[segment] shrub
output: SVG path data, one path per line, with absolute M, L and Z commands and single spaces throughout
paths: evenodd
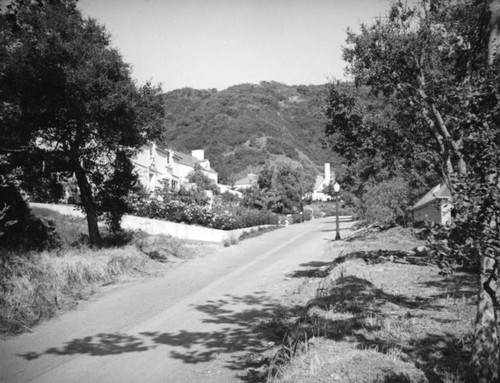
M 213 209 L 207 206 L 200 206 L 193 200 L 183 198 L 180 200 L 173 199 L 174 193 L 169 191 L 166 193 L 161 193 L 150 198 L 137 199 L 134 201 L 135 213 L 140 216 L 156 219 L 162 219 L 174 222 L 200 225 L 216 229 L 229 230 L 254 226 L 278 224 L 278 218 L 276 214 L 267 211 L 238 207 L 231 203 L 223 204 L 225 203 L 216 204 Z M 186 196 L 186 190 L 184 190 L 181 195 Z
M 0 248 L 7 250 L 24 251 L 49 249 L 57 246 L 59 242 L 55 229 L 55 225 L 52 221 L 38 218 L 32 215 L 28 206 L 17 187 L 12 184 L 3 184 L 0 188 Z
M 408 184 L 403 178 L 395 178 L 383 182 L 369 189 L 363 196 L 364 218 L 371 222 L 378 222 L 385 225 L 392 225 L 401 220 L 406 225 L 407 211 L 410 200 L 409 196 L 410 192 Z
M 313 217 L 313 210 L 311 209 L 304 209 L 303 214 L 303 220 L 306 221 L 310 221 Z
M 304 218 L 302 214 L 298 213 L 294 213 L 293 215 L 292 213 L 292 217 L 293 223 L 300 223 L 304 221 Z

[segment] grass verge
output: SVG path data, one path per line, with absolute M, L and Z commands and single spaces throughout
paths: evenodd
M 127 231 L 120 236 L 111 237 L 105 235 L 104 242 L 108 247 L 97 250 L 93 250 L 87 247 L 87 238 L 86 222 L 84 218 L 70 217 L 45 209 L 35 208 L 33 212 L 39 217 L 51 220 L 55 225 L 60 245 L 57 249 L 38 253 L 4 254 L 0 255 L 0 333 L 15 333 L 30 331 L 35 324 L 75 305 L 79 300 L 86 299 L 101 286 L 147 276 L 160 275 L 164 269 L 162 265 L 180 261 L 192 256 L 195 245 L 166 236 L 160 235 L 151 236 L 140 232 L 132 233 Z
M 271 359 L 267 381 L 276 383 L 307 382 L 438 382 L 453 383 L 473 381 L 468 368 L 471 359 L 472 333 L 475 311 L 474 275 L 463 273 L 441 276 L 437 267 L 404 263 L 388 260 L 375 263 L 370 261 L 369 256 L 379 257 L 379 248 L 400 250 L 409 244 L 417 245 L 400 231 L 378 235 L 348 245 L 334 243 L 332 247 L 347 247 L 348 251 L 329 265 L 311 265 L 308 270 L 294 273 L 298 277 L 319 282 L 304 284 L 311 287 L 302 293 L 313 295 L 303 306 L 302 314 L 287 331 L 281 346 Z M 328 275 L 324 275 L 325 268 L 329 270 Z
M 58 311 L 72 307 L 78 300 L 85 299 L 94 292 L 99 286 L 135 277 L 155 274 L 158 268 L 152 260 L 134 246 L 128 246 L 123 248 L 107 249 L 96 251 L 86 249 L 76 250 L 69 250 L 62 254 L 58 254 L 47 252 L 12 257 L 2 265 L 0 276 L 0 332 L 12 333 L 30 331 L 32 326 L 42 320 L 50 318 Z

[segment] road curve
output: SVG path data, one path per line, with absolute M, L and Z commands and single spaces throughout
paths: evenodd
M 309 263 L 329 261 L 334 256 L 330 244 L 335 236 L 334 218 L 324 218 L 274 231 L 200 257 L 174 267 L 163 277 L 114 288 L 82 304 L 78 308 L 35 328 L 34 332 L 0 341 L 0 382 L 35 382 L 39 383 L 80 382 L 238 382 L 243 372 L 242 354 L 262 349 L 261 322 L 287 314 L 290 309 L 279 301 L 283 294 L 291 293 L 300 281 L 285 276 Z M 351 223 L 342 223 L 341 229 L 346 230 Z

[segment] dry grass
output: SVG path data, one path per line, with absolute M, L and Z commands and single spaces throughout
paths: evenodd
M 41 320 L 52 317 L 57 311 L 73 306 L 78 300 L 84 299 L 94 292 L 99 286 L 140 276 L 156 274 L 158 267 L 152 260 L 134 246 L 128 247 L 95 251 L 89 249 L 79 250 L 71 250 L 58 254 L 46 252 L 22 257 L 17 256 L 4 263 L 1 274 L 0 305 L 0 332 L 17 332 L 28 330 Z
M 177 262 L 193 256 L 197 245 L 162 235 L 150 236 L 143 233 L 125 233 L 120 237 L 104 237 L 104 243 L 111 247 L 95 250 L 88 248 L 85 239 L 87 232 L 85 219 L 65 216 L 47 209 L 35 208 L 34 212 L 37 216 L 53 220 L 61 245 L 58 249 L 48 252 L 11 255 L 0 258 L 0 333 L 10 333 L 30 331 L 32 326 L 42 320 L 50 318 L 58 312 L 73 307 L 78 300 L 85 299 L 97 290 L 100 286 L 146 276 L 159 275 L 163 270 L 162 264 Z M 126 244 L 117 247 L 116 244 Z
M 468 367 L 471 355 L 472 330 L 475 313 L 474 276 L 464 273 L 442 277 L 436 267 L 388 262 L 372 264 L 363 259 L 349 256 L 361 250 L 367 251 L 380 249 L 401 250 L 419 245 L 419 241 L 398 228 L 389 233 L 382 233 L 371 238 L 349 244 L 349 250 L 340 261 L 333 262 L 329 275 L 321 280 L 314 297 L 304 307 L 302 316 L 288 332 L 282 346 L 281 352 L 276 354 L 271 367 L 268 382 L 279 382 L 472 382 Z M 309 274 L 303 271 L 300 275 L 315 275 L 309 268 Z
M 87 222 L 85 217 L 74 217 L 65 215 L 46 208 L 33 207 L 31 208 L 32 214 L 40 218 L 48 219 L 54 223 L 61 247 L 66 248 L 78 246 L 82 244 L 88 235 Z

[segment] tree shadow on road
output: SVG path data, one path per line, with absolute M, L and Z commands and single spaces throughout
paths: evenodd
M 29 352 L 18 355 L 27 360 L 33 360 L 45 355 L 66 355 L 85 354 L 95 356 L 115 355 L 130 352 L 136 352 L 147 351 L 151 347 L 145 344 L 143 337 L 121 333 L 100 333 L 93 336 L 89 336 L 82 338 L 77 338 L 68 342 L 62 347 L 52 347 L 40 353 L 36 352 Z
M 245 355 L 252 353 L 258 353 L 268 348 L 268 343 L 281 341 L 287 329 L 282 318 L 292 318 L 298 315 L 298 307 L 288 307 L 273 299 L 261 293 L 243 296 L 227 295 L 223 299 L 207 301 L 203 304 L 191 306 L 196 310 L 205 314 L 199 326 L 202 330 L 194 331 L 186 329 L 170 332 L 157 331 L 154 329 L 136 334 L 116 333 L 101 333 L 91 336 L 73 339 L 60 347 L 52 347 L 42 352 L 29 352 L 18 355 L 27 360 L 33 360 L 46 355 L 69 355 L 84 354 L 94 356 L 114 355 L 131 352 L 143 352 L 164 346 L 170 346 L 170 356 L 189 364 L 203 363 L 225 355 L 223 358 L 226 368 L 238 371 L 244 370 L 249 362 Z M 243 375 L 240 380 L 249 380 Z

